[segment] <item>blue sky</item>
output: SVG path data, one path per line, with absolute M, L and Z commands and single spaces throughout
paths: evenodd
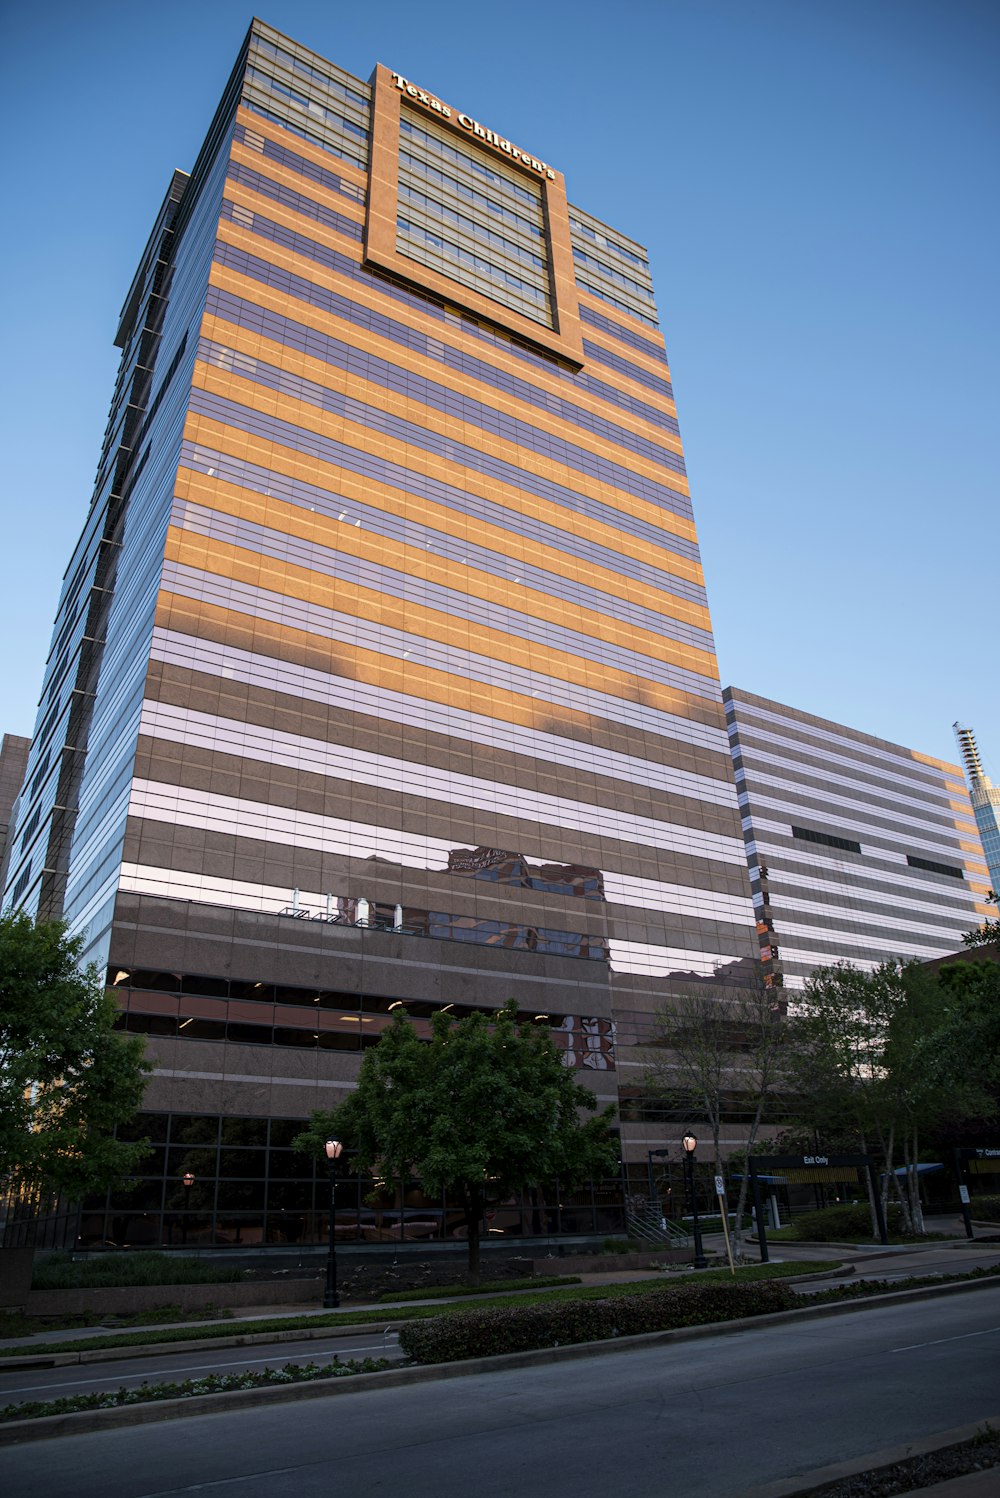
M 290 0 L 266 9 L 262 18 L 363 77 L 381 60 L 565 170 L 571 199 L 649 246 L 685 442 L 724 681 L 950 760 L 957 756 L 949 725 L 958 716 L 974 725 L 987 767 L 1000 782 L 1000 502 L 998 498 L 1000 247 L 1000 5 L 986 0 L 552 0 L 521 8 L 434 0 L 351 5 Z M 233 0 L 100 0 L 12 5 L 0 9 L 0 107 L 4 128 L 8 228 L 2 244 L 4 521 L 2 607 L 6 650 L 0 729 L 30 734 L 62 574 L 87 507 L 118 360 L 112 341 L 119 309 L 173 167 L 191 167 L 252 12 Z

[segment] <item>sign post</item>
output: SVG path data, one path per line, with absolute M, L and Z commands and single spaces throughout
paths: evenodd
M 715 1175 L 715 1190 L 718 1198 L 726 1247 L 731 1273 L 735 1276 L 735 1266 L 731 1243 L 724 1177 L 720 1175 Z

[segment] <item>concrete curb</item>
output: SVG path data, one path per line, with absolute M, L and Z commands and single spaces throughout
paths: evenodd
M 296 1385 L 281 1385 L 156 1401 L 145 1404 L 84 1411 L 0 1423 L 0 1447 L 68 1435 L 89 1433 L 205 1414 L 399 1386 L 530 1367 L 720 1335 L 735 1335 L 744 1330 L 841 1315 L 869 1306 L 890 1305 L 997 1286 L 997 1278 L 890 1293 L 858 1301 L 802 1307 L 732 1321 L 453 1362 L 400 1368 L 375 1373 L 320 1379 Z M 758 1494 L 753 1498 L 792 1498 L 795 1488 L 784 1494 Z M 939 1439 L 938 1445 L 952 1442 Z
M 988 1424 L 1000 1430 L 1000 1414 L 986 1419 L 869 1453 L 863 1457 L 825 1467 L 748 1490 L 741 1498 L 807 1498 L 823 1486 L 937 1451 L 972 1439 Z M 937 1490 L 934 1485 L 921 1491 L 931 1494 Z
M 310 1327 L 284 1331 L 234 1333 L 229 1336 L 140 1344 L 116 1348 L 88 1348 L 82 1339 L 79 1351 L 47 1353 L 40 1347 L 38 1352 L 14 1357 L 0 1356 L 0 1372 L 26 1371 L 107 1361 L 116 1361 L 156 1355 L 229 1348 L 352 1336 L 368 1330 L 398 1331 L 405 1322 L 392 1319 L 392 1312 L 399 1309 L 398 1304 L 386 1306 L 386 1322 L 357 1322 L 341 1326 Z M 855 1273 L 854 1266 L 842 1266 L 836 1270 L 819 1271 L 784 1277 L 780 1282 L 791 1285 L 818 1280 L 848 1278 Z M 475 1306 L 475 1297 L 447 1302 L 458 1310 L 464 1305 Z M 513 1301 L 520 1292 L 509 1292 Z M 367 1311 L 377 1307 L 363 1307 Z

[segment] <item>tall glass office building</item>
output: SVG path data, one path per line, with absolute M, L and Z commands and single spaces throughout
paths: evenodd
M 752 909 L 711 629 L 670 379 L 645 249 L 567 200 L 563 175 L 544 158 L 417 82 L 378 66 L 367 84 L 255 21 L 191 174 L 173 177 L 125 303 L 116 338 L 122 357 L 93 500 L 65 578 L 10 862 L 5 902 L 69 920 L 119 996 L 123 1027 L 145 1034 L 155 1068 L 142 1126 L 157 1146 L 147 1177 L 107 1202 L 88 1203 L 86 1239 L 208 1241 L 304 1241 L 315 1234 L 313 1182 L 286 1148 L 301 1118 L 341 1097 L 396 1006 L 425 1022 L 435 1008 L 492 1010 L 514 995 L 523 1014 L 548 1027 L 601 1100 L 616 1100 L 634 1039 L 672 974 L 708 984 L 740 976 L 756 952 Z M 600 1227 L 603 1197 L 595 1187 L 545 1219 L 565 1231 Z M 448 1232 L 448 1205 L 419 1200 L 422 1230 Z M 624 1153 L 644 1160 L 648 1141 L 639 1123 L 625 1128 Z
M 986 916 L 987 869 L 973 811 L 958 766 L 735 688 L 724 691 L 764 971 L 789 989 L 800 988 L 813 969 L 843 960 L 868 969 L 885 959 L 936 958 L 962 949 L 962 936 Z
M 973 729 L 956 722 L 953 726 L 963 759 L 973 811 L 981 837 L 993 891 L 1000 894 L 1000 790 L 985 773 Z

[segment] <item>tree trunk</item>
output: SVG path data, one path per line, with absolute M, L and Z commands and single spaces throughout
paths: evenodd
M 906 1183 L 910 1220 L 913 1232 L 922 1234 L 925 1230 L 919 1187 L 918 1160 L 918 1130 L 914 1125 L 911 1136 L 907 1130 L 904 1149 L 906 1170 Z
M 467 1269 L 467 1279 L 469 1284 L 476 1285 L 480 1282 L 480 1226 L 482 1214 L 482 1194 L 476 1187 L 463 1188 L 462 1199 L 467 1231 L 467 1246 L 468 1250 Z
M 864 1179 L 870 1214 L 871 1228 L 871 1235 L 873 1240 L 877 1239 L 879 1234 L 875 1195 L 873 1189 L 871 1172 L 865 1166 L 864 1171 Z M 863 1131 L 860 1135 L 861 1151 L 864 1156 L 868 1154 L 867 1140 Z
M 732 1236 L 732 1245 L 734 1257 L 742 1258 L 744 1242 L 743 1229 L 743 1219 L 746 1203 L 750 1168 L 749 1161 L 759 1130 L 764 1108 L 764 1095 L 762 1094 L 758 1099 L 755 1115 L 749 1131 L 746 1147 L 746 1162 L 743 1172 L 738 1198 L 734 1230 Z

